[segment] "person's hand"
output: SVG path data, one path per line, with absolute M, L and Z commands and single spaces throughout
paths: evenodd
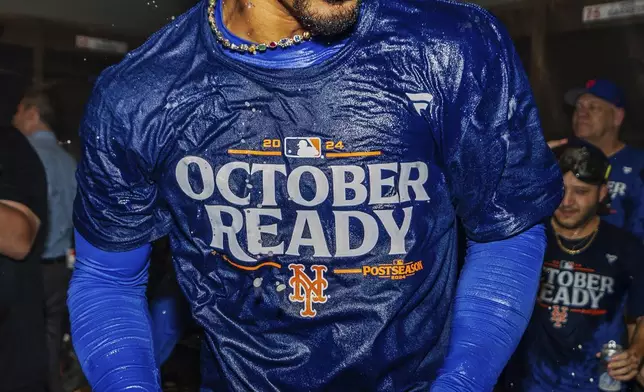
M 547 143 L 550 149 L 554 149 L 564 145 L 567 143 L 568 143 L 568 139 L 566 138 L 562 139 L 549 141 Z
M 614 355 L 610 360 L 608 364 L 608 373 L 613 379 L 621 381 L 629 381 L 635 378 L 639 373 L 642 356 L 633 350 L 629 349 L 619 354 Z

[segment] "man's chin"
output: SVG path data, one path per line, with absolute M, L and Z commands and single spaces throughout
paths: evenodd
M 327 4 L 331 6 L 340 6 L 352 4 L 355 6 L 355 5 L 357 2 L 357 0 L 322 0 L 322 2 Z
M 574 133 L 577 138 L 584 139 L 592 138 L 593 136 L 593 132 L 591 128 L 587 126 L 583 125 L 578 125 L 574 131 Z
M 360 4 L 360 0 L 345 0 L 341 1 L 331 0 L 318 0 L 320 1 L 302 2 L 295 1 L 295 5 L 301 5 L 301 8 L 295 7 L 298 18 L 305 27 L 315 35 L 328 36 L 337 36 L 342 35 L 350 31 L 357 22 L 358 18 Z
M 555 216 L 555 222 L 556 222 L 558 226 L 562 227 L 562 228 L 570 230 L 579 228 L 581 225 L 581 220 L 575 217 L 571 217 L 557 216 L 557 213 Z

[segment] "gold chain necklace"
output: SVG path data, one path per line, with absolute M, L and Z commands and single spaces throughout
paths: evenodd
M 238 45 L 231 42 L 226 38 L 224 36 L 217 26 L 215 14 L 216 0 L 210 0 L 208 10 L 208 20 L 211 28 L 218 42 L 227 49 L 242 53 L 256 54 L 265 52 L 269 49 L 275 49 L 279 47 L 284 49 L 293 46 L 302 42 L 310 40 L 312 36 L 310 32 L 306 31 L 301 34 L 297 34 L 291 37 L 283 38 L 277 41 L 273 41 L 266 43 L 250 44 L 242 44 Z
M 570 249 L 566 248 L 560 238 L 559 233 L 558 235 L 555 231 L 555 235 L 557 243 L 561 250 L 565 252 L 570 255 L 577 255 L 588 249 L 593 242 L 598 232 L 599 227 L 597 227 L 593 232 L 590 237 L 586 245 L 579 249 Z

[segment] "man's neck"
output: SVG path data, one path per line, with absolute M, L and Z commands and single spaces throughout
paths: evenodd
M 601 149 L 604 154 L 608 157 L 610 157 L 625 147 L 624 143 L 616 137 L 610 135 L 600 139 L 594 140 L 589 140 L 592 144 Z
M 283 5 L 280 1 L 272 0 L 226 0 L 223 4 L 223 20 L 227 29 L 236 36 L 249 41 L 258 43 L 274 41 L 297 34 L 301 34 L 305 31 L 301 25 Z
M 552 226 L 556 233 L 564 238 L 572 240 L 579 239 L 586 237 L 590 235 L 598 228 L 600 221 L 599 216 L 594 216 L 580 227 L 571 229 L 560 226 L 554 218 L 552 220 Z

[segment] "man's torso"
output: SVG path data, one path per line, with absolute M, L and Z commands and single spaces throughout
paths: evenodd
M 639 245 L 635 237 L 607 223 L 602 223 L 592 244 L 584 251 L 576 255 L 570 255 L 560 248 L 551 227 L 549 231 L 548 244 L 536 306 L 528 328 L 519 347 L 506 371 L 506 385 L 512 384 L 516 390 L 535 391 L 557 390 L 566 391 L 584 390 L 597 391 L 600 376 L 599 360 L 594 355 L 601 350 L 603 344 L 613 340 L 625 346 L 626 342 L 624 315 L 624 308 L 628 290 L 631 284 L 629 263 L 633 257 L 632 252 Z
M 141 167 L 154 167 L 147 174 L 165 205 L 153 216 L 155 237 L 169 231 L 178 280 L 191 303 L 194 318 L 207 330 L 208 346 L 205 350 L 204 385 L 223 390 L 298 390 L 304 384 L 311 390 L 399 390 L 428 389 L 444 357 L 449 336 L 449 313 L 455 287 L 456 254 L 454 194 L 473 200 L 472 183 L 482 181 L 463 169 L 463 177 L 450 183 L 446 172 L 460 170 L 449 149 L 464 129 L 475 129 L 461 113 L 477 100 L 463 102 L 460 79 L 481 72 L 479 52 L 486 50 L 462 37 L 475 37 L 477 25 L 489 27 L 489 16 L 470 5 L 445 2 L 413 3 L 400 7 L 391 2 L 364 1 L 363 15 L 354 35 L 331 60 L 296 72 L 242 66 L 221 53 L 205 21 L 204 3 L 177 21 L 99 80 L 105 88 L 100 102 L 111 102 L 116 113 L 128 113 L 113 128 L 138 130 L 119 142 L 129 148 L 116 154 L 133 154 Z M 505 161 L 502 150 L 476 151 L 489 160 Z M 511 117 L 517 110 L 534 111 L 533 105 L 517 108 L 517 97 L 507 97 Z M 130 212 L 147 208 L 115 195 Z M 408 24 L 410 14 L 429 19 L 432 23 Z M 508 120 L 492 118 L 482 133 Z M 97 156 L 94 166 L 113 157 Z M 486 217 L 472 224 L 486 227 Z M 524 221 L 512 221 L 507 223 L 516 228 Z M 534 195 L 523 189 L 526 200 Z M 137 86 L 126 84 L 130 76 Z M 560 184 L 548 177 L 547 184 Z M 136 86 L 150 90 L 145 95 Z M 481 186 L 494 188 L 493 181 Z
M 620 151 L 610 157 L 611 171 L 608 184 L 611 201 L 611 214 L 603 218 L 608 222 L 614 225 L 625 229 L 640 237 L 644 234 L 644 206 L 641 205 L 644 201 L 644 189 L 642 185 L 644 169 L 644 152 L 631 146 L 627 146 Z
M 425 116 L 438 115 L 439 95 L 428 79 L 419 80 L 412 69 L 396 66 L 396 72 L 369 71 L 391 69 L 397 56 L 412 56 L 408 63 L 423 63 L 420 51 L 404 50 L 389 54 L 362 47 L 369 61 L 355 60 L 316 81 L 294 81 L 293 85 L 253 79 L 220 67 L 216 80 L 226 86 L 178 106 L 181 132 L 174 141 L 178 147 L 166 159 L 160 184 L 174 214 L 181 217 L 171 237 L 175 262 L 185 276 L 200 276 L 198 280 L 182 282 L 185 290 L 203 292 L 204 303 L 197 297 L 192 309 L 197 320 L 211 331 L 209 350 L 223 371 L 217 374 L 207 365 L 206 385 L 236 384 L 249 389 L 265 384 L 277 390 L 293 390 L 306 383 L 312 390 L 342 388 L 361 379 L 361 389 L 400 389 L 431 380 L 442 359 L 445 349 L 447 310 L 452 298 L 455 264 L 445 261 L 454 259 L 454 215 L 443 170 L 437 165 L 436 145 Z M 255 366 L 275 370 L 238 381 L 223 380 L 232 372 L 251 375 Z M 388 360 L 369 362 L 369 358 L 403 357 L 405 372 L 397 371 Z M 343 359 L 341 366 L 332 358 Z

